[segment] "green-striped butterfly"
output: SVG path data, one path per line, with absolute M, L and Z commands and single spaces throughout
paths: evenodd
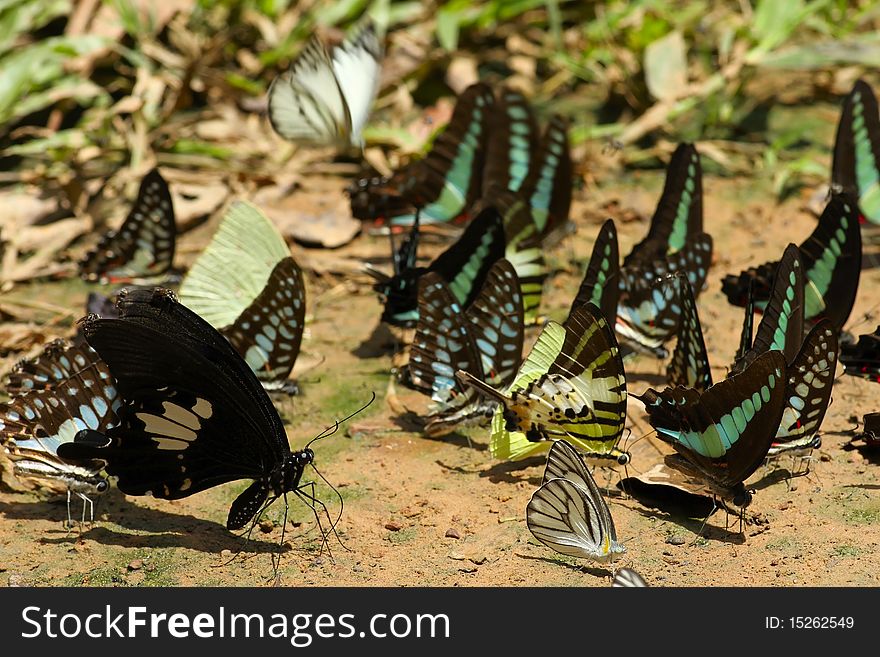
M 650 388 L 637 398 L 643 402 L 659 438 L 671 444 L 677 453 L 666 458 L 667 465 L 699 478 L 715 496 L 744 509 L 751 501 L 752 496 L 743 483 L 761 464 L 767 455 L 781 421 L 785 403 L 786 363 L 782 353 L 774 350 L 760 355 L 744 370 L 702 391 L 679 386 L 658 392 Z
M 305 322 L 305 287 L 302 272 L 291 256 L 287 244 L 270 219 L 255 206 L 246 202 L 235 202 L 226 212 L 213 239 L 196 261 L 181 284 L 180 301 L 221 332 L 243 357 L 266 389 L 294 392 L 297 387 L 287 380 L 299 353 Z
M 358 180 L 349 189 L 353 216 L 366 220 L 382 219 L 396 225 L 409 225 L 414 222 L 417 209 L 422 224 L 449 222 L 463 215 L 481 195 L 481 177 L 485 156 L 485 143 L 490 117 L 495 100 L 491 89 L 483 83 L 477 83 L 467 88 L 459 97 L 449 124 L 436 138 L 426 156 L 407 165 L 387 178 Z
M 845 100 L 836 135 L 832 167 L 832 186 L 838 191 L 842 190 L 856 197 L 863 217 L 873 223 L 880 223 L 880 120 L 876 98 L 870 86 L 864 80 L 858 80 Z
M 799 247 L 805 278 L 804 314 L 807 321 L 814 322 L 826 316 L 838 331 L 842 329 L 850 314 L 855 301 L 861 269 L 862 253 L 861 235 L 858 220 L 858 207 L 852 195 L 833 193 L 814 231 Z M 777 262 L 769 262 L 734 275 L 728 275 L 722 281 L 722 291 L 731 304 L 741 306 L 746 303 L 749 286 L 752 286 L 755 306 L 762 310 L 769 297 Z
M 545 451 L 552 445 L 550 441 L 565 438 L 588 456 L 606 464 L 627 464 L 630 456 L 616 447 L 625 425 L 627 391 L 622 361 L 614 334 L 599 310 L 590 303 L 576 309 L 563 324 L 548 322 L 510 386 L 502 388 L 462 367 L 457 374 L 459 380 L 475 388 L 483 395 L 501 403 L 493 419 L 490 448 L 495 458 L 517 460 Z
M 458 240 L 426 267 L 415 266 L 419 231 L 419 222 L 414 223 L 409 236 L 394 254 L 395 274 L 391 278 L 370 266 L 366 269 L 376 280 L 374 288 L 385 302 L 381 320 L 392 325 L 408 327 L 414 326 L 419 317 L 418 294 L 419 279 L 430 272 L 435 273 L 448 284 L 449 289 L 462 308 L 468 308 L 479 292 L 492 265 L 505 255 L 505 234 L 501 216 L 494 207 L 487 207 L 478 213 L 465 229 Z

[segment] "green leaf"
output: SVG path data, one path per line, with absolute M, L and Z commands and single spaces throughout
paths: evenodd
M 441 46 L 446 50 L 451 52 L 457 49 L 459 36 L 461 13 L 455 10 L 449 10 L 443 7 L 437 14 L 437 35 Z

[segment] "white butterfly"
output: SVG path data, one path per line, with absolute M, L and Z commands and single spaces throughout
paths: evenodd
M 615 527 L 609 510 L 596 484 L 577 451 L 565 440 L 557 440 L 550 451 L 541 487 L 533 495 L 526 509 L 527 525 L 534 536 L 543 543 L 560 553 L 575 557 L 591 559 L 600 562 L 608 562 L 627 550 L 618 542 Z
M 614 575 L 612 586 L 615 587 L 648 587 L 648 585 L 642 576 L 634 570 L 627 568 L 622 568 Z
M 332 145 L 345 150 L 350 146 L 363 147 L 362 131 L 377 93 L 382 54 L 382 47 L 372 21 L 367 19 L 352 29 L 344 42 L 333 50 L 332 58 L 323 44 L 317 37 L 313 37 L 288 71 L 277 77 L 271 85 L 268 94 L 268 115 L 274 130 L 285 139 L 298 143 L 314 145 Z

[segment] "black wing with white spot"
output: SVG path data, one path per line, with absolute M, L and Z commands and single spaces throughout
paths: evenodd
M 160 289 L 124 291 L 118 296 L 119 319 L 88 318 L 82 323 L 86 339 L 108 365 L 124 401 L 119 411 L 120 425 L 106 432 L 106 440 L 91 432 L 59 450 L 61 457 L 72 459 L 105 459 L 107 473 L 118 477 L 119 490 L 139 496 L 151 492 L 154 496 L 169 499 L 181 498 L 224 482 L 246 478 L 259 479 L 264 484 L 271 471 L 281 465 L 290 452 L 280 417 L 252 371 L 223 336 L 177 301 L 170 291 Z

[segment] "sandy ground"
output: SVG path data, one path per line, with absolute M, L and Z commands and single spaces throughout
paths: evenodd
M 441 586 L 510 585 L 606 586 L 610 581 L 608 569 L 559 556 L 530 537 L 523 511 L 542 474 L 542 458 L 514 464 L 494 462 L 489 454 L 487 429 L 435 440 L 423 438 L 397 416 L 387 403 L 392 341 L 377 325 L 381 307 L 361 276 L 309 276 L 309 326 L 303 352 L 324 362 L 301 377 L 302 395 L 279 404 L 293 446 L 301 445 L 328 423 L 356 408 L 375 390 L 378 400 L 344 429 L 316 445 L 317 466 L 345 499 L 338 534 L 323 551 L 311 512 L 293 498 L 278 579 L 283 585 L 436 585 Z M 880 574 L 880 483 L 875 456 L 847 447 L 856 416 L 880 409 L 880 385 L 839 376 L 822 432 L 824 446 L 814 455 L 811 474 L 786 481 L 790 461 L 759 470 L 750 485 L 758 489 L 751 509 L 759 518 L 741 534 L 725 530 L 724 512 L 713 515 L 701 539 L 695 540 L 700 510 L 667 503 L 650 506 L 622 494 L 609 499 L 619 536 L 629 550 L 619 564 L 636 568 L 650 584 L 660 586 L 743 585 L 877 585 Z M 58 585 L 260 585 L 273 581 L 270 554 L 279 551 L 283 505 L 276 504 L 248 543 L 223 528 L 230 501 L 247 485 L 240 481 L 175 502 L 126 497 L 113 490 L 98 502 L 95 524 L 70 533 L 63 528 L 65 498 L 42 491 L 0 492 L 0 583 Z M 715 238 L 715 258 L 707 289 L 698 300 L 708 349 L 719 378 L 735 350 L 742 314 L 720 294 L 720 278 L 747 266 L 779 257 L 787 241 L 806 238 L 816 221 L 806 209 L 807 193 L 776 206 L 766 181 L 705 177 L 705 227 Z M 622 253 L 643 236 L 663 183 L 662 171 L 621 174 L 612 182 L 576 192 L 572 215 L 578 230 L 548 254 L 556 273 L 546 285 L 544 311 L 561 320 L 575 292 L 601 220 L 609 213 L 618 219 Z M 874 330 L 880 273 L 866 256 L 858 298 L 847 329 L 857 333 Z M 374 256 L 387 259 L 387 239 L 363 237 L 333 253 L 293 249 L 300 261 L 323 263 Z M 44 283 L 13 290 L 8 299 L 39 298 L 79 309 L 89 289 L 83 283 Z M 634 393 L 661 384 L 665 363 L 642 357 L 628 364 L 628 386 Z M 634 445 L 630 474 L 649 469 L 661 456 L 647 436 Z M 640 402 L 630 399 L 629 412 L 633 438 L 649 433 Z M 181 251 L 190 257 L 209 235 L 213 224 L 185 235 Z M 414 409 L 424 408 L 425 398 L 398 387 L 399 401 Z M 323 486 L 319 493 L 336 513 L 339 501 Z M 49 331 L 62 334 L 70 329 L 62 324 Z

